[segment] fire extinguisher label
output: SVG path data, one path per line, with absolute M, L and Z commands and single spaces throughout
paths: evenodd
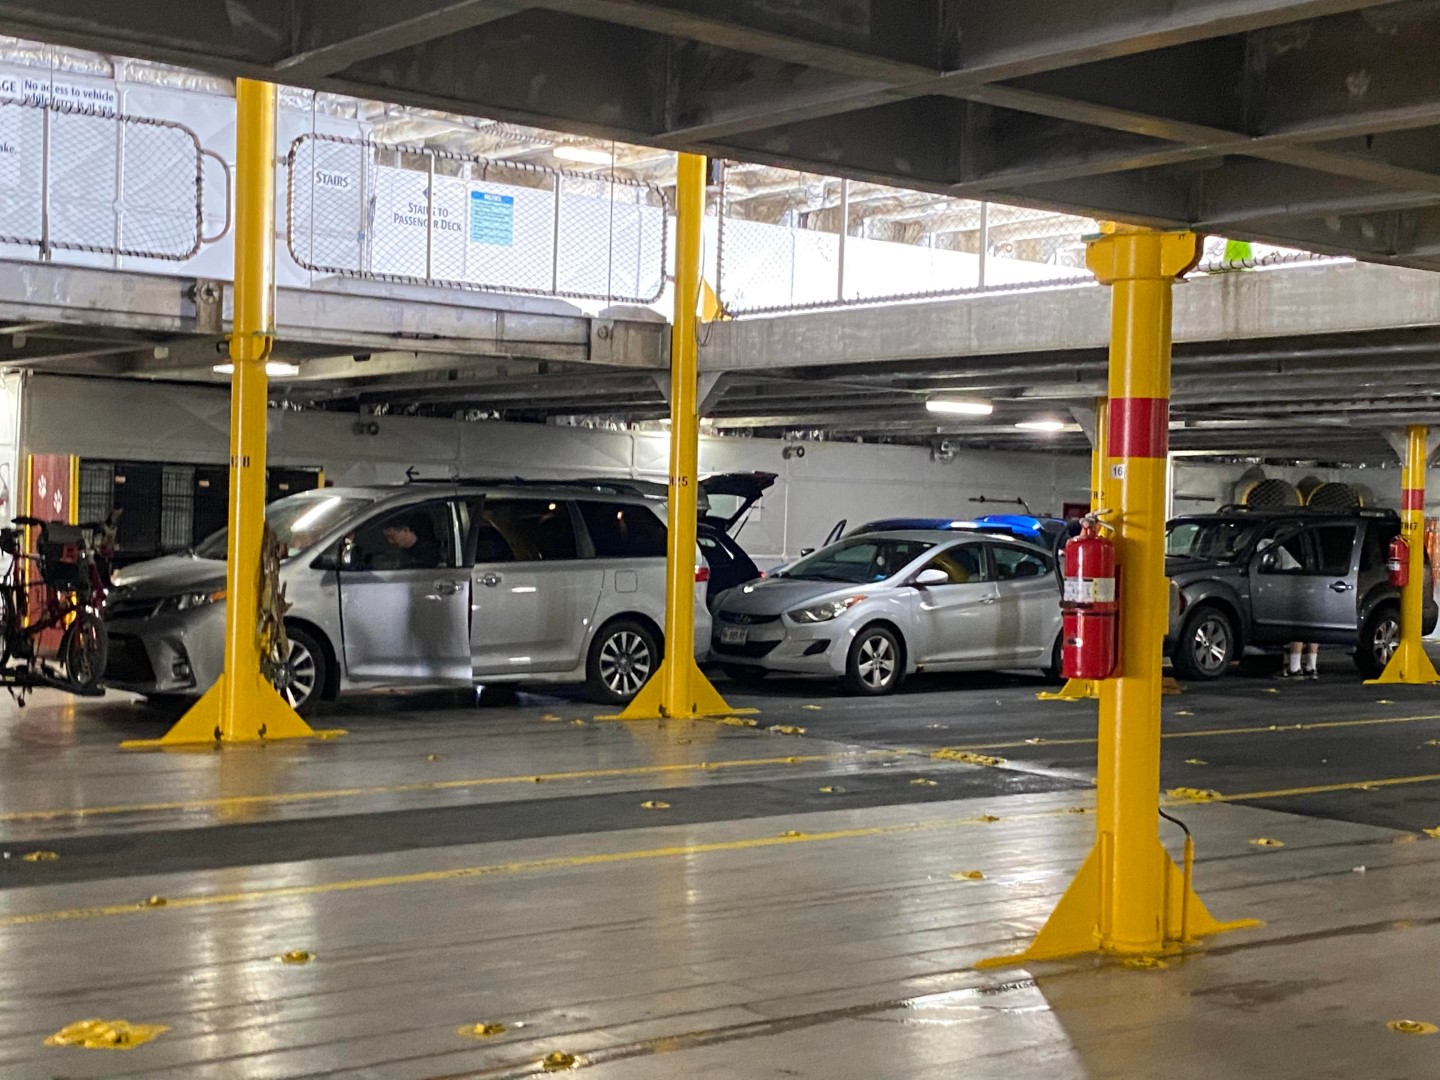
M 1116 582 L 1114 578 L 1065 578 L 1064 583 L 1063 598 L 1065 603 L 1082 604 L 1114 603 L 1116 596 Z

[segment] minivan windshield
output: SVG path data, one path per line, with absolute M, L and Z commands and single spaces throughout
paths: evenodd
M 1247 552 L 1262 528 L 1259 522 L 1220 519 L 1179 520 L 1171 524 L 1167 532 L 1166 553 L 1168 557 L 1177 557 L 1226 563 L 1233 562 Z
M 914 560 L 936 545 L 929 541 L 862 536 L 842 540 L 801 560 L 784 573 L 784 578 L 857 584 L 882 581 L 893 576 Z
M 284 498 L 271 503 L 266 509 L 266 521 L 285 548 L 285 558 L 292 557 L 311 546 L 344 520 L 352 516 L 372 501 L 364 498 L 302 494 Z M 222 529 L 208 537 L 195 548 L 194 554 L 201 558 L 224 561 L 227 555 L 228 530 Z

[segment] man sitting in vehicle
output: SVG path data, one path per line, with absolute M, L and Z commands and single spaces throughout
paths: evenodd
M 381 530 L 390 549 L 389 556 L 394 559 L 394 568 L 436 568 L 441 565 L 442 557 L 440 545 L 434 536 L 432 522 L 422 513 L 387 521 Z

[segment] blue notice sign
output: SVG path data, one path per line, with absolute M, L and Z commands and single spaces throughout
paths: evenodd
M 470 195 L 469 228 L 469 240 L 473 243 L 480 243 L 508 247 L 513 245 L 514 219 L 514 196 L 471 190 Z

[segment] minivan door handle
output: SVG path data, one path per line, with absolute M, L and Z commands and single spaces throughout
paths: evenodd
M 1348 582 L 1343 580 L 1333 581 L 1329 588 L 1336 593 L 1342 593 L 1352 591 L 1354 587 Z
M 483 575 L 480 580 L 483 585 L 489 587 L 496 587 L 501 583 L 502 579 L 500 575 L 492 572 Z

